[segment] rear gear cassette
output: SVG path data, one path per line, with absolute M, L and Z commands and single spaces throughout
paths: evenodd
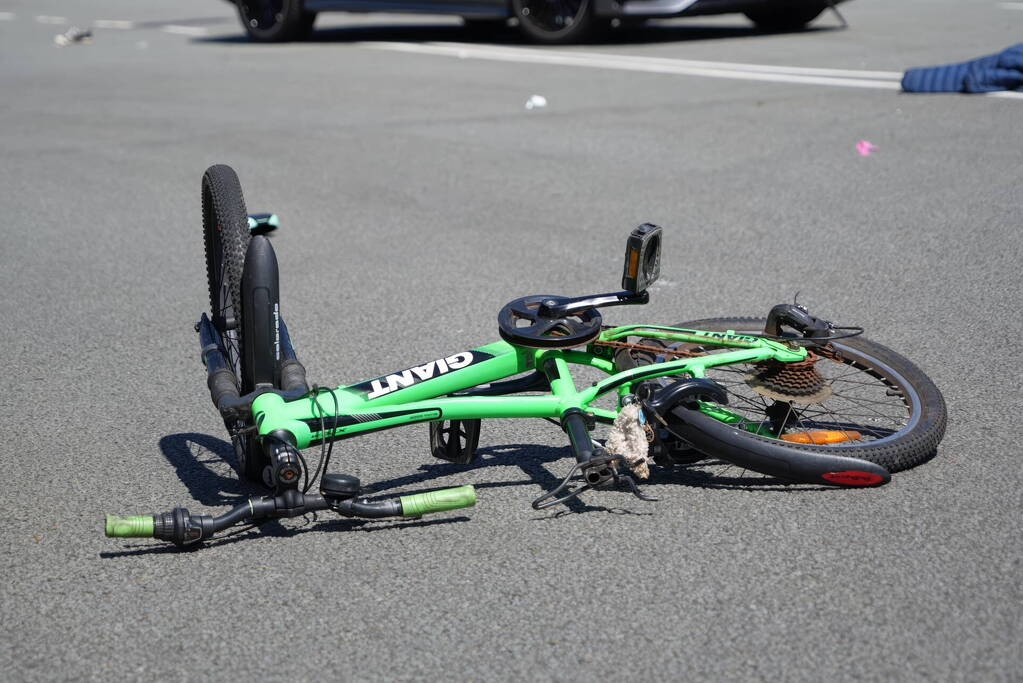
M 817 370 L 815 366 L 820 357 L 809 351 L 806 360 L 792 363 L 783 363 L 775 361 L 767 361 L 753 365 L 754 372 L 745 375 L 746 384 L 754 391 L 763 396 L 780 401 L 802 404 L 820 403 L 832 395 L 830 384 Z

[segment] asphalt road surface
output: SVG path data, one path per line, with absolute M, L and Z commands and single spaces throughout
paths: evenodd
M 0 4 L 0 279 L 4 373 L 0 420 L 4 428 L 0 671 L 7 680 L 793 680 L 1019 680 L 1021 665 L 1020 312 L 1022 99 L 961 95 L 910 96 L 895 90 L 902 69 L 978 57 L 1019 41 L 1022 3 L 856 0 L 843 6 L 850 29 L 825 16 L 804 34 L 759 35 L 739 16 L 661 22 L 595 46 L 533 49 L 510 32 L 493 45 L 469 40 L 454 18 L 419 16 L 323 17 L 310 43 L 263 47 L 246 42 L 228 4 L 204 0 L 170 2 L 9 0 Z M 499 306 L 529 292 L 580 294 L 616 288 L 625 234 L 644 220 L 666 227 L 663 275 L 647 308 L 608 311 L 607 322 L 675 322 L 714 315 L 759 314 L 795 295 L 821 315 L 855 325 L 915 360 L 943 388 L 951 425 L 935 459 L 876 490 L 789 488 L 735 469 L 704 467 L 657 473 L 646 488 L 660 503 L 605 491 L 559 513 L 533 511 L 528 503 L 569 471 L 567 439 L 548 422 L 485 421 L 481 465 L 461 468 L 430 459 L 423 425 L 340 444 L 331 467 L 401 493 L 459 484 L 478 486 L 478 507 L 406 523 L 300 518 L 226 538 L 193 553 L 102 537 L 102 513 L 164 511 L 178 505 L 218 513 L 255 492 L 234 476 L 224 430 L 208 398 L 192 325 L 206 305 L 199 197 L 202 170 L 219 161 L 238 169 L 250 209 L 279 213 L 284 315 L 313 382 L 344 384 L 495 340 Z M 93 42 L 57 47 L 53 37 L 73 25 L 94 27 Z M 546 97 L 547 107 L 525 109 L 533 94 Z M 861 139 L 878 148 L 867 157 L 856 152 Z

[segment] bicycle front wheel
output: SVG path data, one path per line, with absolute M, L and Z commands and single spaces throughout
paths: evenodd
M 244 343 L 242 330 L 241 285 L 245 256 L 250 238 L 246 206 L 238 178 L 234 170 L 224 165 L 214 165 L 207 169 L 202 178 L 202 203 L 206 265 L 212 320 L 222 339 L 228 358 L 238 380 L 242 382 L 241 362 Z
M 244 333 L 242 298 L 242 279 L 246 254 L 250 240 L 247 211 L 239 180 L 234 170 L 226 165 L 214 165 L 207 169 L 202 178 L 202 205 L 205 254 L 212 320 L 221 337 L 223 349 L 232 368 L 242 394 L 252 391 L 255 385 L 251 364 L 245 361 L 247 346 L 265 347 L 269 340 L 247 339 Z M 246 479 L 259 483 L 265 483 L 264 471 L 268 464 L 265 454 L 255 439 L 239 433 L 248 424 L 240 423 L 226 425 L 231 433 L 239 473 Z M 259 352 L 258 347 L 250 350 Z

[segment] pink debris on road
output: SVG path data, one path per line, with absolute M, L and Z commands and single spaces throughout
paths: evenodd
M 880 148 L 866 140 L 860 140 L 856 146 L 857 151 L 861 156 L 866 157 L 869 155 Z

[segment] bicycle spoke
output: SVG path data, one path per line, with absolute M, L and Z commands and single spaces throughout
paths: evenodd
M 844 394 L 837 394 L 833 393 L 834 396 L 847 400 L 862 403 L 869 403 L 877 405 L 888 406 L 893 408 L 897 406 L 904 407 L 905 404 L 900 400 L 897 404 L 892 401 L 882 401 L 859 397 L 854 398 L 854 397 Z
M 791 401 L 787 403 L 788 407 L 786 413 L 782 421 L 780 427 L 776 430 L 780 434 L 784 432 L 788 423 L 788 419 L 792 412 L 793 405 Z
M 750 405 L 754 410 L 760 410 L 761 406 L 752 400 L 744 396 L 728 390 L 726 388 L 726 393 L 737 398 Z
M 903 400 L 896 399 L 882 400 L 876 397 L 880 391 L 889 391 L 895 386 L 882 377 L 874 377 L 869 368 L 850 361 L 837 368 L 829 363 L 817 367 L 834 377 L 824 376 L 833 392 L 826 403 L 811 404 L 797 410 L 791 401 L 780 424 L 782 432 L 807 431 L 814 428 L 838 431 L 849 437 L 853 431 L 862 434 L 857 441 L 885 438 L 905 426 L 908 418 L 903 412 L 908 408 Z M 746 380 L 752 369 L 746 368 L 719 366 L 708 369 L 708 374 L 724 388 L 732 403 L 729 407 L 740 416 L 738 428 L 759 431 L 766 425 L 774 426 L 770 420 L 760 419 L 771 406 L 768 398 L 750 388 Z M 843 391 L 835 391 L 837 383 Z
M 832 383 L 836 382 L 840 382 L 859 385 L 870 387 L 875 387 L 884 386 L 887 388 L 892 388 L 890 385 L 884 384 L 879 385 L 877 381 L 873 382 L 866 382 L 841 378 L 834 378 L 829 380 Z
M 841 418 L 832 410 L 826 409 L 811 417 L 816 420 L 816 419 L 830 414 L 835 420 L 837 426 L 849 425 L 847 419 L 842 419 L 842 417 L 846 418 L 853 417 L 843 413 Z M 882 429 L 888 431 L 886 428 L 875 425 L 865 424 L 860 422 L 856 422 L 857 431 L 861 430 L 865 431 L 869 431 L 879 438 L 890 435 L 879 432 L 878 429 Z M 867 419 L 876 419 L 876 416 L 867 416 Z M 895 425 L 900 427 L 903 425 Z
M 848 377 L 853 377 L 866 371 L 855 364 L 850 366 L 855 368 L 855 369 L 845 374 L 831 378 L 827 378 L 834 381 Z
M 874 413 L 876 416 L 886 420 L 891 420 L 893 421 L 897 419 L 894 415 L 887 415 L 875 409 L 869 405 L 864 405 L 855 400 L 848 397 L 843 397 L 858 407 Z
M 854 440 L 849 430 L 843 429 L 841 431 L 844 436 L 848 440 Z M 828 411 L 831 415 L 831 416 L 835 418 L 836 424 L 843 424 L 836 414 L 830 409 Z

